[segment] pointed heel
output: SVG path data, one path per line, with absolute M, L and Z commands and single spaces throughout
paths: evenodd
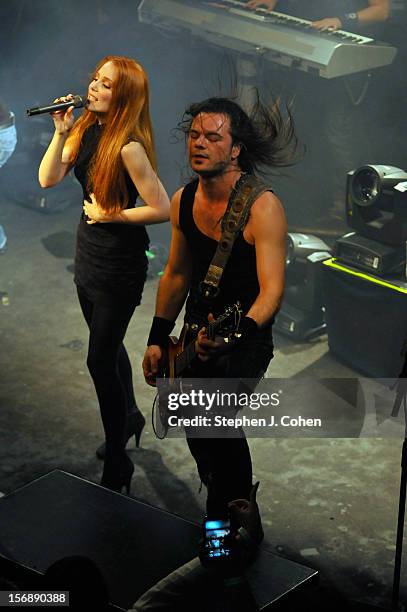
M 128 420 L 128 426 L 127 433 L 131 433 L 130 434 L 129 438 L 133 433 L 135 437 L 135 444 L 136 448 L 140 448 L 140 443 L 141 435 L 146 423 L 145 416 L 144 418 L 143 414 L 139 411 L 130 414 Z
M 146 423 L 145 417 L 143 415 L 138 409 L 137 411 L 130 413 L 127 418 L 126 433 L 126 446 L 130 439 L 134 434 L 135 438 L 135 447 L 138 448 L 140 447 L 140 441 L 142 432 Z M 96 455 L 99 459 L 103 460 L 105 459 L 106 447 L 105 442 L 98 447 L 96 451 Z
M 139 430 L 139 431 L 135 433 L 135 444 L 136 448 L 139 448 L 140 446 L 140 442 L 142 431 L 142 429 Z

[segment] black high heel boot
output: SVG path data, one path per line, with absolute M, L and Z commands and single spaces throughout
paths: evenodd
M 130 493 L 130 487 L 132 476 L 134 471 L 134 467 L 133 463 L 126 453 L 118 457 L 106 458 L 105 460 L 101 482 L 101 486 L 120 493 L 124 487 L 128 496 Z
M 137 448 L 139 448 L 142 431 L 145 425 L 146 421 L 142 413 L 138 410 L 132 412 L 128 414 L 127 418 L 126 431 L 126 445 L 131 437 L 134 435 L 135 437 L 135 444 Z M 99 446 L 96 451 L 96 455 L 99 459 L 104 460 L 106 452 L 106 446 L 105 442 Z
M 140 411 L 136 411 L 138 412 L 133 412 L 128 415 L 127 427 L 128 439 L 133 435 L 135 436 L 135 442 L 136 448 L 139 448 L 142 431 L 146 423 L 145 417 L 143 415 Z

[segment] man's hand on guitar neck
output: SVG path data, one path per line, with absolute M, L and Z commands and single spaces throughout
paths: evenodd
M 143 371 L 146 383 L 151 386 L 156 386 L 156 378 L 157 376 L 159 363 L 162 358 L 162 350 L 160 346 L 156 345 L 151 345 L 147 347 L 142 364 Z
M 207 328 L 204 327 L 199 330 L 195 345 L 195 349 L 198 357 L 201 361 L 205 362 L 212 358 L 220 355 L 230 350 L 230 345 L 218 336 L 216 341 L 210 340 L 207 336 Z M 214 321 L 214 316 L 210 313 L 208 316 L 208 322 L 210 323 Z
M 200 329 L 195 344 L 195 350 L 199 359 L 205 362 L 212 358 L 218 357 L 233 350 L 236 346 L 240 346 L 256 334 L 258 330 L 258 326 L 255 320 L 246 314 L 239 322 L 238 329 L 234 330 L 239 333 L 233 337 L 229 336 L 225 338 L 220 335 L 215 337 L 215 340 L 210 340 L 207 336 L 207 329 L 204 327 Z M 213 314 L 208 314 L 208 323 L 214 322 Z

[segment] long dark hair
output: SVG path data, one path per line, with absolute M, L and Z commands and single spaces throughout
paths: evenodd
M 298 161 L 302 156 L 295 130 L 293 118 L 289 105 L 285 105 L 283 110 L 279 98 L 266 105 L 261 101 L 257 91 L 255 102 L 250 112 L 246 113 L 233 99 L 224 97 L 212 97 L 200 102 L 191 104 L 185 111 L 182 121 L 177 126 L 187 136 L 192 123 L 195 117 L 202 113 L 218 113 L 227 116 L 230 121 L 230 128 L 233 144 L 241 144 L 241 150 L 237 160 L 240 168 L 243 172 L 267 174 L 277 168 L 290 166 Z

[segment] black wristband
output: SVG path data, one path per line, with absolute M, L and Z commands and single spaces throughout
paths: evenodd
M 166 346 L 168 342 L 168 337 L 175 325 L 175 322 L 166 319 L 161 317 L 154 316 L 147 342 L 147 346 L 154 345 L 162 346 Z
M 259 328 L 255 320 L 248 316 L 242 318 L 238 332 L 241 335 L 238 339 L 238 344 L 245 342 L 256 335 Z

